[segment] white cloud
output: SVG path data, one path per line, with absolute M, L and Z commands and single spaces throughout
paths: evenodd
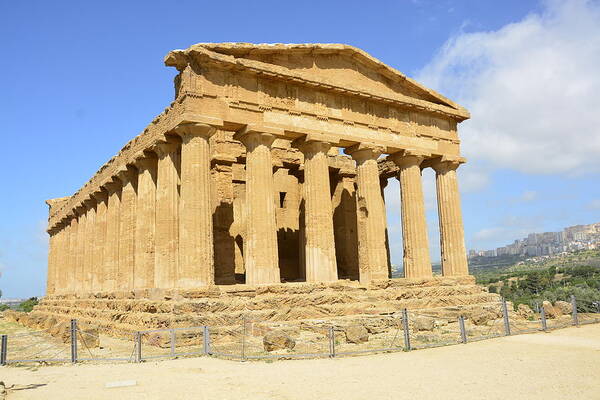
M 600 3 L 580 0 L 558 1 L 545 1 L 543 13 L 531 14 L 522 20 L 492 32 L 462 33 L 449 40 L 436 56 L 420 73 L 417 79 L 458 101 L 471 111 L 472 119 L 464 122 L 460 128 L 464 155 L 474 161 L 481 160 L 495 167 L 509 168 L 528 173 L 551 173 L 574 174 L 600 171 L 600 163 L 595 162 L 600 152 L 600 61 Z M 487 178 L 474 176 L 484 187 Z

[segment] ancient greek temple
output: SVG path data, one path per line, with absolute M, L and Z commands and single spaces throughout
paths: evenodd
M 180 71 L 175 79 L 175 100 L 140 133 L 99 169 L 74 195 L 49 200 L 48 294 L 117 291 L 154 288 L 183 289 L 236 284 L 258 285 L 288 282 L 332 282 L 340 279 L 359 280 L 360 284 L 390 278 L 390 260 L 383 190 L 389 178 L 399 179 L 405 278 L 427 278 L 432 276 L 422 184 L 422 169 L 435 169 L 443 276 L 468 276 L 461 211 L 456 170 L 462 162 L 456 124 L 470 117 L 468 111 L 353 46 L 334 44 L 288 44 L 204 43 L 168 53 L 164 62 Z

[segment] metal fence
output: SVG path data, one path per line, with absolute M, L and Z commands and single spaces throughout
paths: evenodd
M 496 337 L 527 333 L 600 322 L 600 301 L 578 301 L 572 296 L 569 313 L 549 316 L 542 305 L 528 315 L 512 310 L 505 301 L 478 309 L 458 308 L 403 311 L 384 316 L 367 316 L 292 322 L 277 322 L 243 318 L 238 325 L 212 327 L 206 326 L 145 330 L 119 338 L 98 334 L 98 331 L 79 326 L 77 320 L 71 320 L 69 332 L 57 337 L 42 331 L 32 331 L 24 333 L 0 336 L 0 365 L 37 362 L 43 363 L 105 361 L 139 362 L 163 358 L 209 356 L 237 360 L 311 358 L 347 356 L 367 353 L 404 351 L 478 341 Z

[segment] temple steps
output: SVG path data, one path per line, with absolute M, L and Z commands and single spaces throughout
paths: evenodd
M 489 293 L 475 283 L 473 277 L 439 278 L 414 280 L 398 279 L 375 282 L 366 287 L 354 282 L 342 281 L 329 284 L 288 284 L 253 287 L 241 285 L 193 290 L 156 290 L 129 292 L 96 293 L 75 296 L 59 295 L 44 298 L 33 312 L 48 318 L 65 319 L 77 319 L 81 322 L 96 325 L 103 331 L 112 335 L 121 336 L 140 330 L 195 326 L 228 327 L 234 330 L 244 320 L 284 322 L 311 320 L 331 320 L 359 317 L 383 317 L 399 313 L 402 309 L 419 310 L 432 314 L 456 315 L 469 309 L 485 306 L 497 306 L 500 299 L 498 295 Z

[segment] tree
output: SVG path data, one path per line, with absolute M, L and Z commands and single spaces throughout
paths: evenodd
M 31 312 L 34 306 L 38 304 L 38 300 L 37 297 L 33 297 L 26 300 L 19 304 L 17 308 L 18 311 L 29 312 Z

